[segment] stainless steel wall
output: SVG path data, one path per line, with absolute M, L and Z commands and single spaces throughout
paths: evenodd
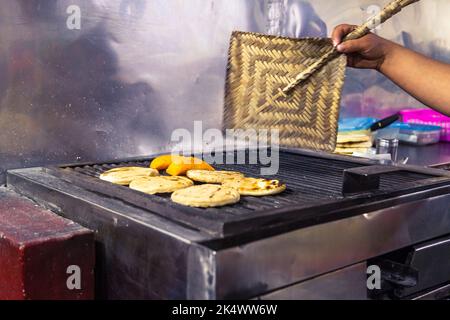
M 224 79 L 229 36 L 232 30 L 244 30 L 300 37 L 307 36 L 326 36 L 336 24 L 344 22 L 360 23 L 388 1 L 340 0 L 46 0 L 0 0 L 0 167 L 4 169 L 50 163 L 98 160 L 146 154 L 167 147 L 173 128 L 192 128 L 194 120 L 204 120 L 204 128 L 221 126 Z M 377 31 L 382 35 L 440 59 L 450 61 L 450 22 L 444 13 L 449 12 L 450 2 L 445 0 L 427 0 L 409 9 Z M 343 115 L 382 115 L 405 105 L 416 106 L 420 105 L 375 72 L 349 70 L 343 100 Z M 73 4 L 80 8 L 80 29 L 74 29 L 73 10 Z

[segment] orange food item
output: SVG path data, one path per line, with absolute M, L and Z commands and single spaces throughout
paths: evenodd
M 192 157 L 179 157 L 173 159 L 173 162 L 169 166 L 166 171 L 167 174 L 174 176 L 185 175 L 188 170 L 207 170 L 211 171 L 216 170 L 212 166 L 205 162 L 200 159 Z
M 181 156 L 169 154 L 167 155 L 162 155 L 157 157 L 151 162 L 150 167 L 157 170 L 164 170 L 168 168 L 173 161 L 177 158 L 184 158 Z

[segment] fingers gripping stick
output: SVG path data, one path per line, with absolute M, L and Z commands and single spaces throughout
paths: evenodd
M 370 19 L 361 26 L 357 27 L 342 40 L 342 42 L 358 39 L 368 34 L 373 29 L 380 25 L 392 17 L 406 7 L 421 0 L 394 0 L 385 7 L 381 12 Z M 333 48 L 322 56 L 320 59 L 310 65 L 306 69 L 296 76 L 296 78 L 284 88 L 282 90 L 284 94 L 288 94 L 295 87 L 307 79 L 318 70 L 334 58 L 341 54 L 334 48 Z

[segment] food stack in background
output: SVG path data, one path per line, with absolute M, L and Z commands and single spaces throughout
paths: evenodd
M 356 153 L 363 154 L 368 153 L 372 147 L 373 143 L 373 136 L 370 130 L 371 125 L 375 123 L 377 120 L 373 118 L 347 118 L 339 121 L 339 128 L 335 153 L 349 155 Z
M 336 146 L 335 153 L 342 154 L 351 155 L 354 153 L 367 153 L 372 148 L 373 142 L 372 135 L 370 131 L 352 131 L 348 132 L 338 132 L 337 142 Z

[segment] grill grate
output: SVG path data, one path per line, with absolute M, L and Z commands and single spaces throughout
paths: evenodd
M 382 174 L 380 181 L 380 189 L 369 193 L 354 195 L 346 197 L 342 195 L 343 171 L 351 168 L 362 167 L 360 163 L 288 152 L 280 152 L 278 175 L 265 177 L 271 179 L 279 179 L 287 184 L 287 190 L 279 195 L 264 197 L 242 197 L 240 202 L 234 205 L 208 209 L 185 207 L 172 202 L 169 195 L 148 195 L 132 190 L 127 187 L 113 185 L 99 179 L 87 179 L 88 176 L 97 178 L 102 172 L 116 167 L 129 166 L 139 166 L 148 167 L 151 160 L 120 161 L 113 163 L 78 165 L 61 167 L 65 173 L 65 178 L 71 180 L 70 172 L 77 172 L 79 177 L 74 183 L 83 182 L 83 186 L 100 193 L 129 202 L 134 205 L 144 207 L 152 212 L 184 224 L 210 232 L 225 234 L 235 229 L 246 229 L 259 224 L 254 221 L 260 219 L 260 223 L 268 224 L 267 218 L 273 216 L 269 221 L 277 221 L 286 214 L 292 218 L 293 212 L 286 212 L 295 208 L 295 219 L 318 217 L 322 209 L 344 207 L 348 200 L 365 199 L 372 202 L 375 196 L 386 196 L 400 190 L 406 190 L 421 186 L 434 176 L 426 174 L 404 171 Z M 247 176 L 262 177 L 260 174 L 261 164 L 235 164 L 233 165 L 214 165 L 217 170 L 232 170 L 242 172 Z

